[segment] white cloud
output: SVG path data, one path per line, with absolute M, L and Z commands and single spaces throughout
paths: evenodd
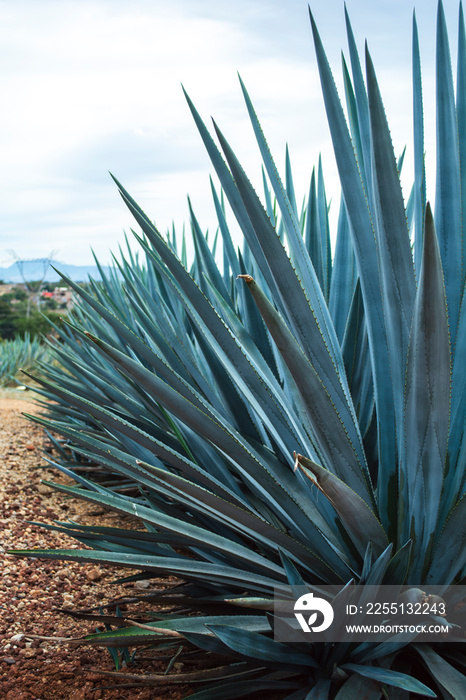
M 299 197 L 306 191 L 311 170 L 322 151 L 327 184 L 332 193 L 337 191 L 337 179 L 313 50 L 306 0 L 265 0 L 228 2 L 221 0 L 93 0 L 15 0 L 0 0 L 0 92 L 3 106 L 0 115 L 0 253 L 13 246 L 23 258 L 49 254 L 51 247 L 60 249 L 63 260 L 79 262 L 89 261 L 91 244 L 104 261 L 132 223 L 106 171 L 112 169 L 164 231 L 174 219 L 178 226 L 187 219 L 186 196 L 189 192 L 202 225 L 213 225 L 208 174 L 212 169 L 180 89 L 182 81 L 206 121 L 213 114 L 256 183 L 260 184 L 260 163 L 235 72 L 239 69 L 253 100 L 279 167 L 283 165 L 285 141 L 289 141 Z M 368 35 L 397 151 L 411 139 L 410 67 L 411 9 L 404 0 L 347 0 L 359 49 L 363 50 L 363 37 Z M 346 46 L 343 1 L 310 2 L 341 91 L 340 49 Z M 423 0 L 418 15 L 427 96 L 432 100 L 432 73 L 436 0 Z M 456 34 L 457 0 L 444 0 L 451 36 Z M 429 147 L 435 127 L 430 111 L 426 109 Z

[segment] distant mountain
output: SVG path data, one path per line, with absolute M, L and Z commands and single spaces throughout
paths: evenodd
M 0 280 L 6 283 L 20 283 L 24 281 L 36 281 L 41 280 L 46 270 L 45 282 L 62 282 L 61 278 L 50 265 L 49 261 L 44 259 L 31 260 L 16 262 L 8 267 L 0 267 Z M 101 277 L 98 268 L 94 265 L 81 266 L 73 265 L 56 261 L 52 261 L 52 265 L 76 282 L 84 282 L 88 280 L 89 276 L 98 281 Z M 108 267 L 102 266 L 104 273 L 108 272 Z

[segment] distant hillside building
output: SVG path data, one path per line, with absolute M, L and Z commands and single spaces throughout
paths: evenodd
M 55 301 L 59 307 L 66 307 L 68 310 L 72 307 L 74 299 L 73 294 L 73 290 L 68 287 L 55 287 L 53 292 L 46 291 L 42 291 L 41 294 L 42 299 L 51 299 Z

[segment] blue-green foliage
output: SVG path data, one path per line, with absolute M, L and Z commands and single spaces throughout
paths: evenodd
M 440 2 L 437 39 L 438 111 L 437 191 L 434 216 L 426 200 L 420 58 L 415 21 L 413 51 L 415 181 L 406 214 L 395 157 L 374 68 L 367 48 L 365 78 L 347 15 L 351 72 L 343 65 L 348 120 L 343 110 L 316 26 L 311 16 L 317 63 L 343 191 L 333 261 L 321 162 L 312 175 L 306 207 L 298 211 L 288 152 L 282 182 L 244 83 L 241 88 L 264 164 L 265 206 L 256 194 L 234 152 L 216 124 L 216 142 L 187 95 L 188 103 L 220 184 L 211 186 L 220 228 L 210 245 L 190 204 L 194 262 L 187 270 L 185 233 L 162 236 L 120 183 L 116 183 L 138 226 L 139 256 L 123 252 L 112 273 L 87 292 L 72 284 L 81 300 L 55 351 L 62 368 L 48 368 L 41 393 L 55 402 L 38 422 L 67 438 L 77 461 L 93 463 L 135 485 L 130 496 L 61 465 L 80 485 L 56 488 L 140 519 L 141 531 L 63 523 L 52 526 L 91 546 L 92 550 L 34 551 L 34 556 L 121 564 L 153 575 L 174 574 L 187 582 L 179 589 L 180 606 L 207 614 L 186 618 L 175 613 L 153 623 L 154 630 L 129 627 L 94 636 L 91 641 L 124 648 L 142 643 L 184 643 L 233 658 L 218 681 L 211 669 L 203 677 L 212 683 L 192 698 L 237 698 L 254 690 L 281 689 L 288 698 L 407 698 L 410 691 L 426 697 L 465 698 L 464 652 L 453 645 L 339 645 L 313 644 L 298 649 L 272 641 L 270 623 L 274 587 L 286 584 L 346 584 L 350 581 L 415 585 L 464 583 L 466 564 L 465 434 L 466 406 L 466 322 L 461 208 L 465 190 L 466 45 L 461 11 L 457 94 L 453 88 L 445 23 Z M 245 237 L 238 248 L 229 233 L 227 202 Z M 216 266 L 216 246 L 221 247 L 222 267 Z
M 23 338 L 18 337 L 13 340 L 6 340 L 0 341 L 0 385 L 3 386 L 14 384 L 17 376 L 21 369 L 28 370 L 32 370 L 38 361 L 46 362 L 50 357 L 49 348 L 37 337 L 31 338 L 27 332 Z

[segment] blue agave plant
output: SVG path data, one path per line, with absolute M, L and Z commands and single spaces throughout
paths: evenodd
M 60 523 L 50 526 L 71 535 L 93 549 L 15 552 L 21 555 L 100 562 L 133 567 L 141 575 L 177 575 L 180 585 L 159 595 L 158 601 L 177 608 L 142 627 L 131 625 L 88 637 L 88 643 L 124 647 L 145 644 L 202 649 L 225 657 L 227 662 L 196 675 L 208 684 L 191 698 L 234 698 L 271 688 L 290 700 L 421 697 L 466 698 L 466 657 L 458 635 L 446 643 L 419 643 L 405 638 L 391 643 L 288 644 L 272 639 L 274 588 L 285 585 L 334 584 L 450 585 L 464 583 L 466 568 L 465 430 L 466 410 L 466 317 L 462 214 L 466 190 L 466 49 L 463 13 L 460 7 L 457 89 L 453 84 L 444 12 L 439 3 L 437 43 L 437 186 L 434 216 L 426 200 L 420 58 L 415 19 L 413 37 L 414 185 L 405 209 L 396 161 L 373 64 L 366 48 L 364 78 L 349 19 L 347 25 L 352 76 L 344 63 L 347 118 L 340 102 L 313 16 L 311 21 L 321 82 L 342 188 L 336 247 L 331 255 L 327 204 L 321 166 L 313 174 L 306 208 L 298 212 L 288 155 L 283 185 L 245 86 L 240 83 L 264 164 L 265 206 L 261 203 L 226 138 L 215 124 L 220 150 L 188 96 L 188 103 L 222 188 L 212 187 L 224 260 L 220 268 L 215 261 L 216 238 L 210 245 L 190 210 L 195 259 L 188 272 L 184 237 L 179 249 L 175 231 L 163 237 L 119 182 L 117 186 L 143 234 L 134 232 L 143 252 L 143 262 L 129 251 L 116 261 L 113 273 L 87 292 L 75 286 L 81 301 L 55 350 L 62 368 L 49 367 L 42 388 L 48 416 L 36 420 L 67 439 L 73 463 L 62 449 L 58 466 L 79 484 L 55 488 L 140 519 L 141 531 Z M 73 469 L 94 462 L 135 487 L 128 496 Z M 229 232 L 224 197 L 245 235 L 241 249 L 235 247 Z M 455 619 L 460 628 L 465 618 L 460 608 Z M 193 680 L 193 674 L 181 674 L 179 681 Z

